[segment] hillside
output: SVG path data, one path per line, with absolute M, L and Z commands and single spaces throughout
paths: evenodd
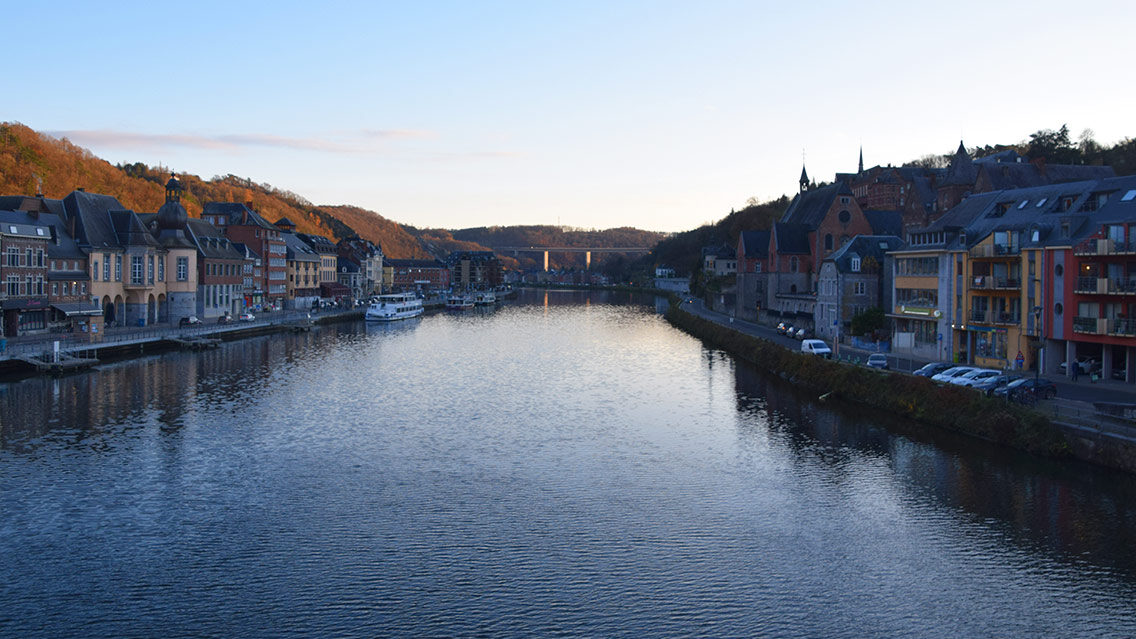
M 780 217 L 790 202 L 786 195 L 777 199 L 762 203 L 751 202 L 747 207 L 737 211 L 733 211 L 719 222 L 676 234 L 660 242 L 654 253 L 654 264 L 672 267 L 684 276 L 699 268 L 702 247 L 723 244 L 735 247 L 742 230 L 769 230 Z
M 409 228 L 387 219 L 370 210 L 348 205 L 320 205 L 318 209 L 332 216 L 356 231 L 357 235 L 380 245 L 385 256 L 402 259 L 425 259 L 437 254 L 423 247 L 412 233 L 408 232 Z

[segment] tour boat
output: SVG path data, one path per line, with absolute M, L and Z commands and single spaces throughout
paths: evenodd
M 385 294 L 379 296 L 370 304 L 365 314 L 365 321 L 380 321 L 387 322 L 415 317 L 423 314 L 423 303 L 414 293 Z
M 474 301 L 471 296 L 462 294 L 455 293 L 448 298 L 447 301 L 446 308 L 450 310 L 464 310 L 472 308 L 474 305 Z
M 492 305 L 496 303 L 496 296 L 494 292 L 490 290 L 491 291 L 478 291 L 474 301 L 475 305 L 482 306 Z

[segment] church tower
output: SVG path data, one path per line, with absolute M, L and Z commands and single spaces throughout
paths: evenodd
M 799 181 L 799 189 L 801 193 L 808 190 L 809 183 L 809 179 L 806 171 L 804 165 L 802 165 L 802 170 L 801 175 Z

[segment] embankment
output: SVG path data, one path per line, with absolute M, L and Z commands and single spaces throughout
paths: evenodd
M 826 397 L 868 406 L 927 425 L 951 430 L 1049 457 L 1070 457 L 1074 451 L 1063 430 L 1041 413 L 997 399 L 989 398 L 965 388 L 937 384 L 923 377 L 881 371 L 845 364 L 811 355 L 792 351 L 770 341 L 750 336 L 693 315 L 673 304 L 666 316 L 671 324 L 700 339 L 709 346 L 719 349 Z

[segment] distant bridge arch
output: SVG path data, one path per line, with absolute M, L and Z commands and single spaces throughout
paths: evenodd
M 549 253 L 585 253 L 585 268 L 590 269 L 591 253 L 621 253 L 644 254 L 652 252 L 654 247 L 591 247 L 569 246 L 521 246 L 519 247 L 493 247 L 494 252 L 505 253 L 511 252 L 515 255 L 522 253 L 543 253 L 543 266 L 545 271 L 549 271 Z

